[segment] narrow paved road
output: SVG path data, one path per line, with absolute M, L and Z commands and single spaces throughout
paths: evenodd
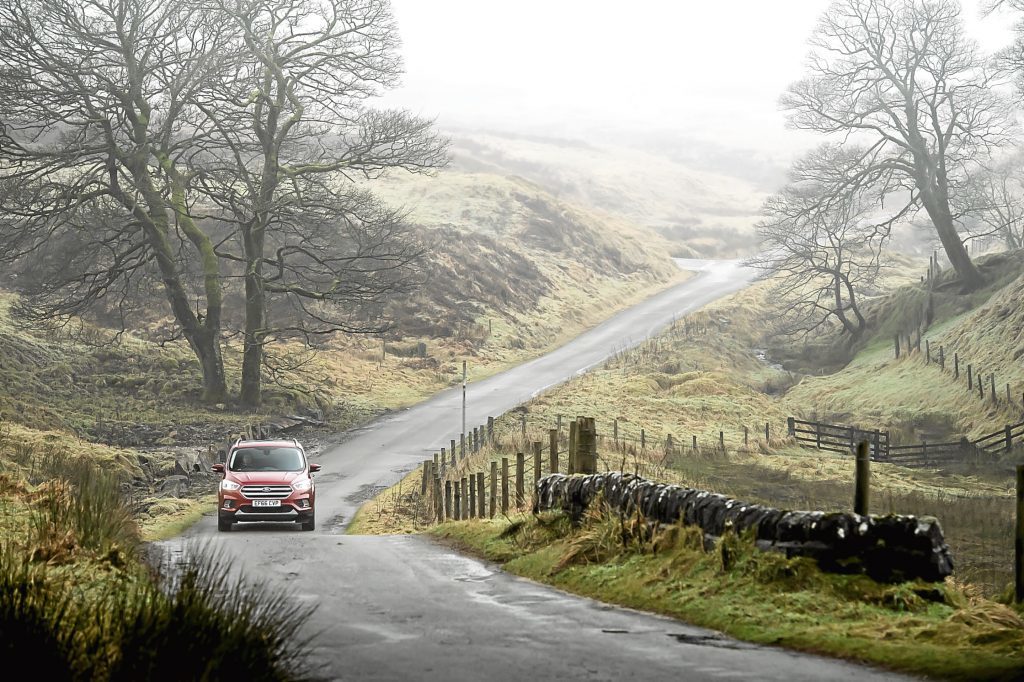
M 381 680 L 739 680 L 872 680 L 897 678 L 877 671 L 827 659 L 749 645 L 671 620 L 592 602 L 523 580 L 414 536 L 366 537 L 343 535 L 345 525 L 360 504 L 379 488 L 390 485 L 458 434 L 461 426 L 461 388 L 447 390 L 420 405 L 375 421 L 317 458 L 325 469 L 318 477 L 318 531 L 306 534 L 295 528 L 237 526 L 232 533 L 218 533 L 212 515 L 166 547 L 173 552 L 194 541 L 232 558 L 247 575 L 293 591 L 297 599 L 318 604 L 308 630 L 317 633 L 314 661 L 326 679 Z M 746 285 L 754 275 L 734 261 L 680 261 L 681 267 L 698 270 L 698 275 L 616 316 L 550 354 L 468 387 L 467 425 L 478 424 L 599 363 L 614 352 L 639 343 L 677 318 Z

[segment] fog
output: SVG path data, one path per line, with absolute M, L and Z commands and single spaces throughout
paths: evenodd
M 828 3 L 823 0 L 696 2 L 578 0 L 495 2 L 464 0 L 393 0 L 393 9 L 402 38 L 406 72 L 402 86 L 386 95 L 384 102 L 436 118 L 442 128 L 467 127 L 594 138 L 611 131 L 663 131 L 667 137 L 709 140 L 724 145 L 786 155 L 809 146 L 816 140 L 800 132 L 787 130 L 777 99 L 787 85 L 802 75 L 808 37 Z M 1012 21 L 1004 14 L 981 19 L 976 0 L 965 1 L 963 15 L 969 32 L 988 53 L 1008 43 Z

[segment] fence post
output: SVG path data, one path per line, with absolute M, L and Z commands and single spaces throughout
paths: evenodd
M 423 468 L 421 488 L 421 496 L 425 496 L 427 491 L 428 482 L 431 476 L 431 468 L 432 460 L 424 460 L 423 464 Z
M 485 516 L 485 510 L 484 473 L 479 471 L 476 475 L 477 496 L 478 504 L 478 512 L 477 517 L 483 519 Z
M 576 450 L 577 428 L 577 422 L 574 420 L 569 423 L 569 440 L 567 458 L 567 472 L 570 476 L 576 473 Z
M 940 345 L 939 350 L 939 360 L 940 368 L 944 370 L 945 364 L 944 347 Z
M 451 439 L 450 442 L 451 464 L 454 466 L 456 463 L 456 441 L 453 439 Z
M 1012 425 L 1006 425 L 1004 430 L 1005 436 L 1005 447 L 1008 452 L 1012 449 Z
M 998 402 L 994 372 L 990 376 L 990 383 L 991 391 L 990 391 L 993 404 L 997 404 Z
M 468 478 L 468 497 L 469 501 L 468 508 L 468 518 L 476 518 L 476 493 L 474 484 L 475 474 L 470 474 Z
M 979 371 L 977 374 L 979 395 L 980 399 L 984 401 L 984 383 L 982 373 Z
M 787 432 L 790 437 L 795 437 L 795 418 L 791 416 L 787 418 Z
M 618 420 L 617 418 L 613 420 L 613 438 L 615 445 L 615 449 L 617 452 L 619 448 L 618 445 L 619 434 L 618 427 Z
M 536 489 L 536 485 L 539 481 L 541 477 L 542 459 L 542 443 L 538 441 L 533 442 L 534 456 L 534 489 Z
M 463 518 L 462 513 L 462 490 L 465 480 L 464 478 L 458 479 L 454 482 L 454 496 L 453 515 L 456 520 L 460 520 Z
M 433 484 L 434 492 L 434 505 L 436 522 L 440 523 L 444 521 L 444 507 L 442 491 L 441 480 L 439 476 L 435 475 Z
M 466 433 L 460 433 L 460 444 L 459 457 L 464 459 L 466 455 Z M 455 459 L 453 455 L 453 464 Z
M 665 447 L 665 451 L 666 455 L 671 454 L 673 447 L 673 443 L 672 434 L 668 433 L 666 437 Z
M 440 462 L 444 462 L 444 457 L 445 449 L 441 448 L 440 454 L 436 452 L 433 455 L 433 466 L 432 473 L 436 475 L 438 471 Z
M 645 450 L 646 446 L 645 429 L 641 428 L 640 437 L 640 442 L 641 450 Z
M 724 441 L 724 431 L 720 430 L 719 435 L 719 446 L 720 450 L 724 451 L 725 450 Z
M 895 358 L 899 360 L 900 354 L 900 338 L 898 332 L 895 336 Z
M 449 480 L 445 480 L 445 497 L 444 516 L 444 520 L 447 520 L 451 518 L 452 508 L 452 482 Z
M 525 489 L 524 485 L 525 471 L 525 454 L 519 451 L 516 455 L 515 489 L 516 495 L 515 501 L 517 509 L 521 509 L 525 502 Z
M 765 439 L 766 445 L 770 444 L 770 427 L 769 422 L 765 421 Z
M 861 441 L 857 444 L 856 457 L 854 513 L 864 516 L 868 515 L 869 497 L 870 473 L 870 461 L 868 453 L 868 445 L 867 441 Z
M 969 391 L 974 389 L 973 388 L 972 365 L 968 363 L 967 368 L 967 382 Z
M 877 428 L 874 432 L 874 458 L 877 460 L 883 459 L 880 450 L 880 430 Z
M 559 468 L 558 455 L 558 431 L 555 429 L 549 429 L 549 446 L 550 474 L 558 473 Z
M 496 513 L 497 488 L 498 484 L 497 465 L 497 461 L 491 461 L 490 466 L 490 484 L 489 507 L 489 514 L 490 518 L 494 517 Z
M 526 443 L 527 425 L 527 418 L 525 412 L 521 414 L 521 436 L 524 447 Z
M 1015 599 L 1017 603 L 1024 603 L 1024 464 L 1018 464 L 1016 468 L 1016 512 L 1015 547 Z
M 591 417 L 577 416 L 575 466 L 579 472 L 585 474 L 597 474 L 597 435 L 595 419 Z
M 501 506 L 502 515 L 507 515 L 509 506 L 509 461 L 507 457 L 503 457 L 501 464 L 502 468 L 501 473 L 501 489 L 502 493 Z
M 487 439 L 489 444 L 493 445 L 494 439 L 494 425 L 495 421 L 493 416 L 489 416 L 487 423 Z
M 744 447 L 747 447 L 749 443 L 749 432 L 748 428 L 745 424 L 743 428 L 744 434 Z
M 821 426 L 820 422 L 815 422 L 816 446 L 819 450 L 821 447 Z
M 925 341 L 926 355 L 926 365 L 930 364 L 931 360 L 930 351 L 930 341 L 926 339 Z
M 462 505 L 458 510 L 463 513 L 459 518 L 465 521 L 465 520 L 469 518 L 469 489 L 466 483 L 466 478 L 464 475 L 458 484 L 462 489 Z
M 958 353 L 954 351 L 954 379 L 958 379 L 960 374 Z

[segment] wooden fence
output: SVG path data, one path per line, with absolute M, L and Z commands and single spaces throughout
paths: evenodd
M 866 440 L 869 444 L 871 459 L 879 461 L 887 460 L 890 448 L 888 431 L 866 430 L 854 426 L 840 425 L 800 420 L 790 416 L 787 420 L 787 433 L 800 444 L 810 444 L 819 449 L 842 453 L 851 453 L 858 442 Z
M 530 440 L 526 416 L 522 414 L 510 433 L 506 433 L 500 450 L 519 452 L 483 464 L 484 471 L 471 471 L 467 456 L 489 449 L 497 453 L 494 418 L 453 440 L 423 464 L 422 495 L 429 499 L 431 521 L 491 517 L 527 508 L 534 485 L 544 474 L 594 472 L 599 459 L 605 469 L 621 469 L 636 463 L 661 462 L 661 467 L 671 466 L 673 456 L 725 457 L 728 452 L 724 430 L 718 430 L 717 438 L 700 441 L 695 434 L 683 439 L 672 434 L 649 434 L 645 428 L 639 428 L 639 433 L 627 434 L 617 419 L 612 421 L 610 433 L 597 434 L 592 422 L 569 421 L 569 429 L 563 428 L 561 416 L 547 432 L 546 441 Z M 867 441 L 871 460 L 911 467 L 925 467 L 961 462 L 985 463 L 1024 443 L 1024 421 L 972 440 L 892 446 L 889 431 L 789 418 L 785 435 L 802 445 L 850 455 L 858 442 Z M 765 422 L 763 430 L 741 427 L 743 448 L 756 444 L 777 445 L 770 422 Z M 650 466 L 644 471 L 657 475 Z
M 1024 444 L 1024 421 L 1016 424 L 1006 425 L 1003 429 L 981 437 L 971 442 L 979 449 L 992 454 L 1001 454 L 1006 453 L 1012 450 L 1015 444 L 1019 445 Z
M 1004 428 L 982 436 L 972 441 L 965 438 L 955 441 L 935 443 L 926 442 L 898 446 L 890 444 L 890 435 L 888 431 L 862 429 L 858 427 L 800 420 L 790 416 L 787 421 L 787 433 L 801 444 L 843 454 L 852 453 L 856 443 L 862 441 L 868 441 L 872 460 L 897 464 L 909 467 L 924 467 L 955 462 L 970 462 L 981 463 L 992 460 L 993 456 L 1001 455 L 1009 452 L 1016 446 L 1024 445 L 1024 422 L 1005 426 Z
M 963 440 L 940 443 L 924 443 L 902 446 L 891 446 L 887 461 L 901 466 L 912 467 L 927 467 L 955 462 L 975 461 L 980 463 L 983 453 L 969 441 Z

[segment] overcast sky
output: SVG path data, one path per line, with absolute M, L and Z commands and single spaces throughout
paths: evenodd
M 777 103 L 783 88 L 802 75 L 808 39 L 816 20 L 829 4 L 826 0 L 632 0 L 625 2 L 597 0 L 391 0 L 402 39 L 406 73 L 403 86 L 384 98 L 388 104 L 407 108 L 447 125 L 516 129 L 541 126 L 560 135 L 594 127 L 657 128 L 749 146 L 774 147 L 803 146 L 799 134 L 786 131 Z M 1007 16 L 978 21 L 976 0 L 969 0 L 963 10 L 969 31 L 985 48 L 994 49 L 1010 40 Z

